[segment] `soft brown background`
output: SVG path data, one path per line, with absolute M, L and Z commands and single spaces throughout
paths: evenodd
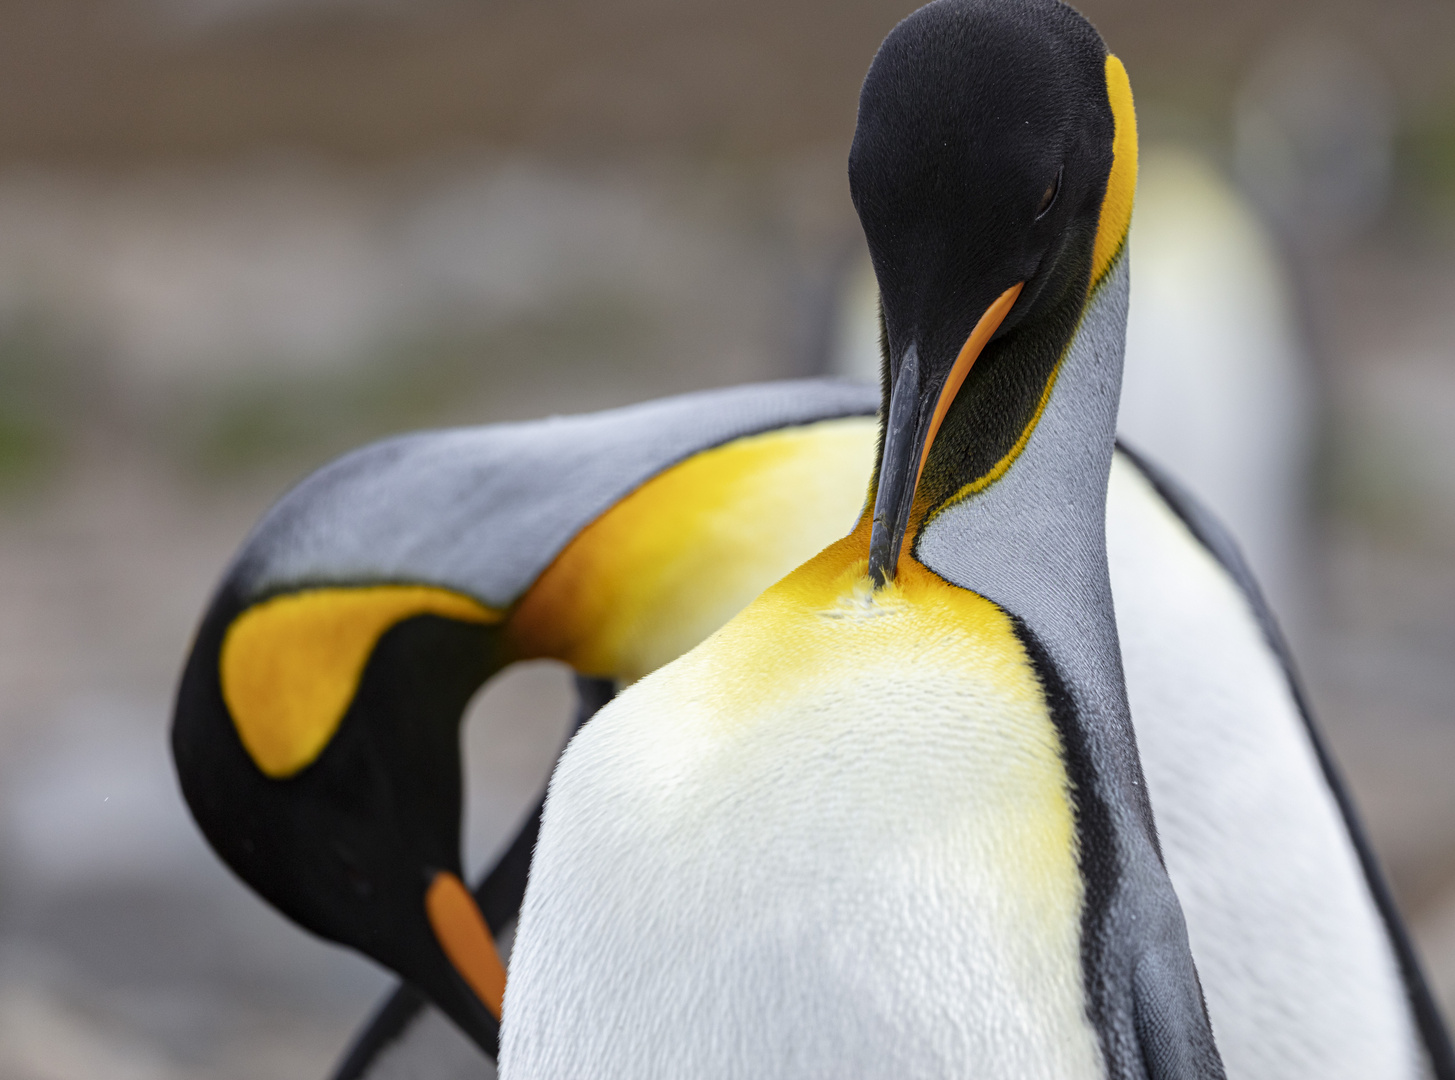
M 336 452 L 382 433 L 437 423 L 526 417 L 813 369 L 821 360 L 827 297 L 856 240 L 842 169 L 861 76 L 880 38 L 908 8 L 876 0 L 759 2 L 328 0 L 15 0 L 0 5 L 0 1079 L 320 1077 L 386 981 L 365 963 L 304 937 L 256 901 L 210 858 L 177 800 L 164 743 L 172 684 L 207 593 L 250 524 L 288 482 Z M 1455 7 L 1432 0 L 1260 3 L 1213 0 L 1101 0 L 1084 6 L 1131 71 L 1146 141 L 1178 141 L 1231 168 L 1233 108 L 1251 72 L 1304 42 L 1330 43 L 1355 56 L 1392 95 L 1394 182 L 1366 225 L 1290 256 L 1309 321 L 1323 417 L 1311 490 L 1310 616 L 1297 641 L 1313 692 L 1448 1005 L 1455 998 L 1455 292 Z M 567 702 L 560 674 L 536 667 L 492 690 L 469 735 L 478 789 L 470 841 L 477 865 L 545 771 Z

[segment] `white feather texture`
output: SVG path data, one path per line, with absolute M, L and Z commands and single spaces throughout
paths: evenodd
M 1115 458 L 1108 498 L 1108 552 L 1129 696 L 1169 871 L 1178 890 L 1217 1037 L 1231 1080 L 1407 1080 L 1424 1075 L 1410 1017 L 1384 931 L 1280 666 L 1239 588 L 1128 461 Z M 372 1078 L 493 1075 L 494 1067 L 444 1021 L 416 1024 L 368 1074 Z M 880 806 L 865 806 L 865 834 L 878 835 Z M 597 1061 L 577 1075 L 616 1075 L 611 1065 Z M 688 936 L 720 921 L 700 912 Z M 672 829 L 653 819 L 635 827 L 670 834 Z M 523 970 L 512 964 L 511 998 Z M 779 759 L 773 771 L 781 777 L 792 765 Z M 614 743 L 614 755 L 629 752 L 624 740 Z
M 590 722 L 569 746 L 555 774 L 513 957 L 502 1037 L 501 1077 L 764 1078 L 1092 1078 L 1103 1072 L 1096 1035 L 1085 1016 L 1079 951 L 1081 886 L 1060 744 L 1036 683 L 1004 616 L 970 593 L 926 584 L 989 609 L 982 622 L 949 619 L 946 605 L 899 587 L 871 599 L 861 561 L 836 579 L 837 594 L 785 595 L 782 583 L 692 653 L 634 685 Z
M 1131 709 L 1168 869 L 1182 904 L 1214 1031 L 1230 1080 L 1407 1080 L 1424 1074 L 1409 1010 L 1387 937 L 1336 804 L 1325 780 L 1283 670 L 1242 592 L 1134 467 L 1118 455 L 1111 474 L 1108 523 L 1109 559 Z

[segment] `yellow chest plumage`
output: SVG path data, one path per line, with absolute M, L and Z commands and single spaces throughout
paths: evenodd
M 851 536 L 788 576 L 695 650 L 627 690 L 580 733 L 557 767 L 505 998 L 503 1077 L 542 1076 L 1094 1076 L 1101 1062 L 1096 1037 L 1085 1019 L 1080 966 L 1081 883 L 1069 791 L 1056 728 L 1010 618 L 987 599 L 952 587 L 907 559 L 894 586 L 875 594 L 864 577 L 863 538 Z

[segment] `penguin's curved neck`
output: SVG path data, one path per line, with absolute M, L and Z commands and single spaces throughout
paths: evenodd
M 1072 274 L 1059 295 L 1040 305 L 1035 318 L 988 342 L 954 396 L 918 476 L 897 564 L 916 560 L 955 584 L 975 590 L 986 575 L 955 573 L 962 566 L 992 562 L 1003 570 L 1029 559 L 1039 566 L 1077 564 L 1088 574 L 1100 565 L 1104 577 L 1104 500 L 1113 444 L 1125 335 L 1127 276 L 1125 251 L 1121 251 L 1092 286 L 1089 243 L 1080 274 Z M 876 513 L 885 462 L 881 452 L 860 532 L 867 533 L 872 508 Z M 1026 528 L 1034 528 L 1043 543 L 1025 547 Z M 891 402 L 883 407 L 882 424 L 894 425 Z M 907 380 L 888 377 L 885 385 L 896 385 Z M 1048 562 L 1052 546 L 1064 549 Z
M 1112 455 L 1125 339 L 1128 267 L 1124 250 L 1074 308 L 1058 304 L 1051 317 L 1007 340 L 1001 355 L 988 355 L 981 392 L 993 387 L 1009 422 L 997 431 L 974 395 L 953 407 L 937 446 L 945 443 L 938 474 L 932 457 L 921 498 L 928 505 L 912 539 L 912 556 L 945 580 L 988 597 L 1025 622 L 1072 683 L 1088 677 L 1112 699 L 1123 699 L 1105 550 L 1105 497 Z M 1065 319 L 1075 320 L 1067 333 Z
M 1082 468 L 1047 470 L 1047 464 L 1078 456 L 1076 447 L 1100 447 L 1109 463 L 1113 441 L 1125 338 L 1127 275 L 1124 253 L 1093 288 L 1070 289 L 1043 317 L 988 346 L 954 402 L 929 457 L 916 499 L 916 548 L 934 522 L 967 514 L 980 515 L 1007 504 L 1007 491 L 1016 490 L 1015 503 L 1028 504 L 1038 499 L 1063 507 L 1071 489 L 1091 485 L 1100 500 L 1105 492 L 1105 473 Z M 1032 474 L 1048 485 L 1033 495 L 1020 478 Z

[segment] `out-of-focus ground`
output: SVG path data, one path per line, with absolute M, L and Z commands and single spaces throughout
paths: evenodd
M 395 4 L 384 0 L 61 1 L 0 4 L 0 619 L 0 1080 L 321 1077 L 388 981 L 368 964 L 301 934 L 255 899 L 212 859 L 178 799 L 164 741 L 174 680 L 209 591 L 252 522 L 287 484 L 343 448 L 395 430 L 595 408 L 692 388 L 809 372 L 821 366 L 834 279 L 856 248 L 843 165 L 859 80 L 877 42 L 908 5 L 850 4 Z M 1259 5 L 1106 0 L 1086 7 L 1131 69 L 1148 138 L 1181 141 L 1232 172 L 1232 119 L 1240 86 L 1289 39 L 1335 37 L 1387 82 L 1394 133 L 1392 179 L 1379 206 L 1336 238 L 1289 249 L 1310 327 L 1320 415 L 1299 649 L 1309 685 L 1448 1007 L 1455 1006 L 1455 414 L 1455 73 L 1446 70 L 1455 16 L 1437 3 Z M 570 702 L 562 673 L 537 665 L 488 690 L 467 733 L 472 766 L 471 865 L 478 866 L 542 782 Z

